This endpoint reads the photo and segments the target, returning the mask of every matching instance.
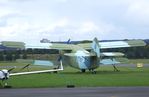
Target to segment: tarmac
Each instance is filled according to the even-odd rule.
[[[19,89],[0,89],[0,97],[149,97],[149,87],[91,87],[87,88],[87,87],[80,88],[76,87],[78,88],[41,88]]]

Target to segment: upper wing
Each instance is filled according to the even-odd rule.
[[[120,41],[106,42],[99,42],[100,47],[101,49],[114,48],[119,48],[130,47],[141,46],[145,46],[146,44],[144,41],[140,40],[130,40],[126,41]],[[77,44],[80,46],[84,48],[85,49],[91,49],[91,44],[93,43],[84,43],[80,44]]]
[[[23,49],[25,48],[25,43],[24,42],[20,42],[10,41],[2,41],[0,44],[0,49],[8,49],[12,48]]]
[[[25,45],[25,43],[21,42],[20,42],[4,41],[2,43],[1,41],[1,46],[7,47],[10,48],[12,48],[25,49],[30,48],[45,49],[55,49],[66,50],[70,50],[74,49],[73,46],[74,46],[73,44],[69,44],[55,43],[40,43],[33,45]],[[119,48],[130,47],[141,46],[145,46],[146,44],[144,41],[140,40],[130,40],[126,41],[121,41],[105,42],[99,42],[99,45],[101,49],[114,48]],[[80,46],[85,49],[91,49],[91,44],[93,43],[82,43],[77,45]]]
[[[105,42],[101,43],[103,42],[99,43],[100,44],[102,49],[111,48],[117,48],[130,47],[143,46],[145,46],[146,45],[144,41],[140,40],[131,40],[127,41],[121,41],[109,42]]]
[[[24,42],[20,42],[10,41],[2,41],[0,44],[0,49],[6,49],[4,50],[12,48],[13,49],[26,49],[30,48],[35,49],[50,49],[50,45],[53,45],[49,43],[40,43],[34,44],[28,45],[30,44],[25,44]]]
[[[23,43],[23,42],[8,41],[3,41],[0,43],[0,47],[1,51],[3,48],[4,50],[9,49],[7,50],[12,49],[26,49],[30,48],[35,49],[54,49],[67,50],[71,50],[72,46],[72,44],[68,44],[56,43],[43,43],[31,44],[31,45]]]
[[[56,43],[51,43],[50,48],[53,49],[66,50],[72,50],[73,44],[68,44]]]

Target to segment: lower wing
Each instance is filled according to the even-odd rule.
[[[63,69],[63,65],[61,59],[60,61],[60,65],[58,65],[58,67],[53,69],[45,70],[34,71],[26,72],[25,72],[11,73],[10,76],[19,75],[33,74],[40,73],[53,72],[58,71],[62,71]],[[52,62],[51,61],[41,60],[17,60],[17,62],[21,62],[35,65],[46,66],[54,66]],[[28,66],[27,64],[25,67]],[[24,68],[24,67],[23,66],[23,68]]]

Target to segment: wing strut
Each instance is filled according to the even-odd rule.
[[[114,69],[114,71],[116,71],[117,72],[121,70],[118,70],[116,66],[114,65],[116,64],[112,64],[112,65]],[[114,60],[112,57],[112,62]]]
[[[117,72],[121,70],[118,70],[116,66],[114,65],[116,64],[112,64],[112,65],[114,69],[114,71],[118,71]]]

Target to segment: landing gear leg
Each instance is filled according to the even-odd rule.
[[[3,86],[4,87],[8,86],[7,80],[2,80]]]
[[[81,69],[81,72],[84,73],[85,73],[86,70],[85,69]]]
[[[112,64],[112,65],[114,69],[114,71],[118,72],[119,71],[121,70],[118,70],[114,64]]]
[[[92,74],[96,74],[96,70],[95,72],[93,69]]]
[[[91,71],[92,74],[96,74],[96,71],[93,69],[88,70]]]
[[[12,86],[11,86],[7,84],[9,83],[5,82],[3,87],[6,88],[12,88]]]
[[[0,87],[3,88],[8,85],[3,79],[0,84]]]

